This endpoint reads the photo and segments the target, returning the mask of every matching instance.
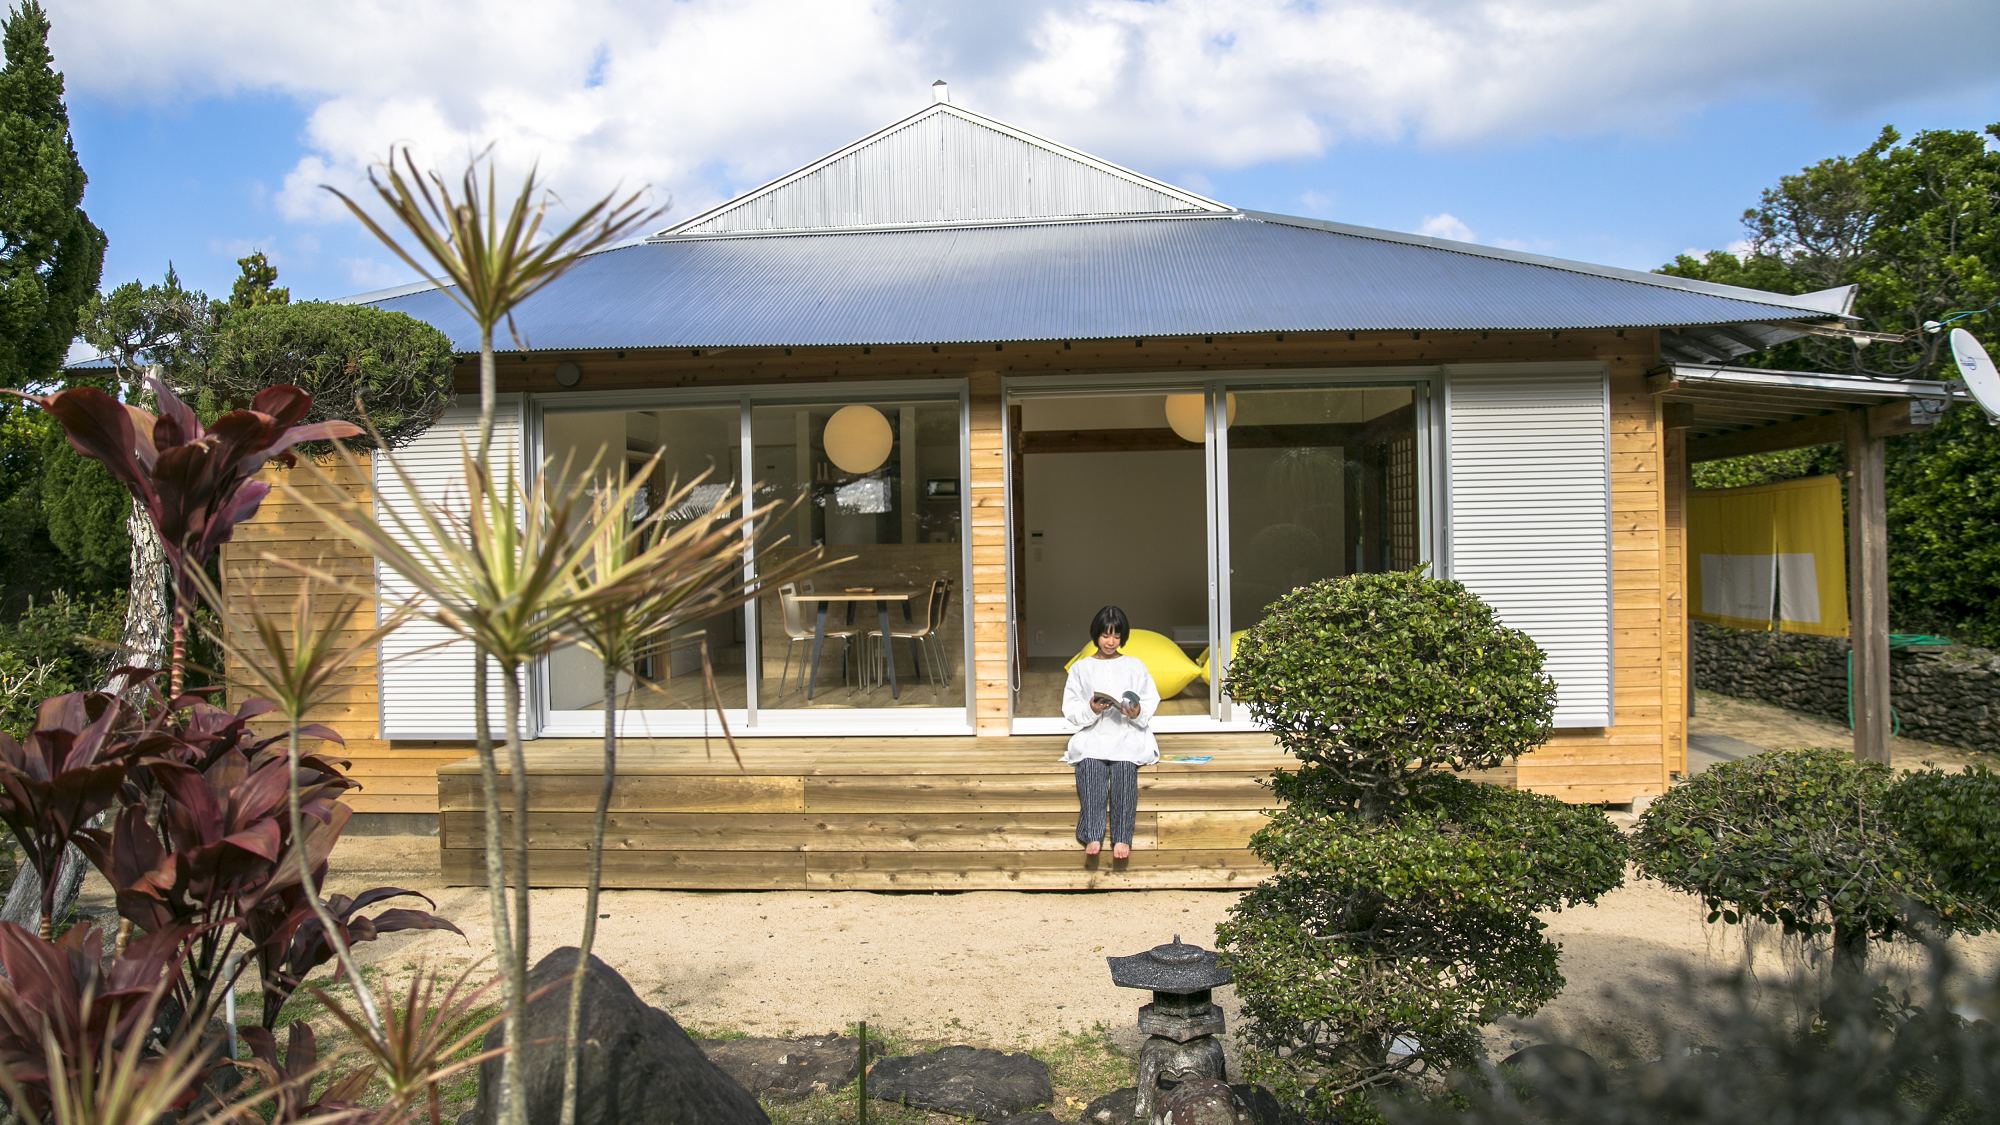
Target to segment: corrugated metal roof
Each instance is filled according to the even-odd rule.
[[[1518,256],[1357,228],[1236,213],[1220,216],[933,228],[647,242],[592,255],[516,310],[514,321],[527,351],[565,351],[614,348],[934,344],[1307,331],[1446,330],[1543,330],[1761,324],[1828,320],[1833,314],[1803,298],[1710,286],[1697,289],[1670,278]],[[443,293],[427,288],[368,301],[433,323],[466,352],[477,348],[473,325]]]

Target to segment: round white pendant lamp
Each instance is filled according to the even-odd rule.
[[[894,435],[889,423],[880,411],[871,406],[855,404],[842,407],[828,419],[823,432],[824,449],[830,461],[843,472],[854,474],[868,473],[880,467],[887,459],[892,449]]]
[[[1201,444],[1205,437],[1204,412],[1204,395],[1197,393],[1165,395],[1165,411],[1167,422],[1177,436],[1191,443]],[[1233,423],[1237,410],[1237,400],[1234,392],[1225,394],[1224,428]]]

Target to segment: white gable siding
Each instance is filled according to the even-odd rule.
[[[1607,727],[1612,721],[1610,592],[1608,383],[1603,369],[1559,369],[1451,375],[1447,393],[1451,575],[1492,605],[1504,622],[1530,635],[1547,655],[1546,669],[1558,684],[1557,727]]]
[[[901,122],[784,178],[674,228],[669,237],[904,226],[943,223],[1016,221],[1227,210],[1216,204],[949,105],[941,105]]]
[[[418,618],[406,622],[380,643],[380,737],[387,739],[471,738],[475,735],[473,696],[475,662],[473,647],[435,623]],[[410,479],[408,484],[379,456],[375,458],[374,487],[377,520],[393,529],[398,515],[420,535],[416,505],[460,516],[468,510],[460,452],[477,442],[477,405],[460,400],[436,424],[393,455]],[[496,411],[493,462],[518,467],[523,453],[520,396],[502,396]],[[395,606],[419,601],[411,584],[377,563],[378,614],[386,615]],[[503,682],[497,669],[488,668],[490,728],[498,738],[503,729]]]

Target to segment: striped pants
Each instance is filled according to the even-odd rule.
[[[1084,758],[1073,764],[1080,809],[1076,837],[1080,843],[1101,842],[1105,836],[1107,805],[1109,810],[1109,827],[1113,843],[1131,844],[1135,828],[1137,795],[1137,764],[1129,762]]]

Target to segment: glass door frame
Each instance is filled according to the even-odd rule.
[[[1006,633],[1008,647],[1009,731],[1015,734],[1067,733],[1070,727],[1060,716],[1022,716],[1014,713],[1025,662],[1017,626],[1015,547],[1022,530],[1015,526],[1013,456],[1012,407],[1022,400],[1098,396],[1202,393],[1204,402],[1205,499],[1208,623],[1208,649],[1214,670],[1210,713],[1206,716],[1160,716],[1153,727],[1159,733],[1255,731],[1262,728],[1222,694],[1229,656],[1225,639],[1233,633],[1230,608],[1228,425],[1217,426],[1217,418],[1225,418],[1228,393],[1265,390],[1408,388],[1413,392],[1419,511],[1416,518],[1418,558],[1436,574],[1444,573],[1443,545],[1448,541],[1442,521],[1448,516],[1445,470],[1442,460],[1446,366],[1417,367],[1214,371],[1196,380],[1177,372],[1143,373],[1051,382],[1046,376],[1003,379],[1001,396],[1005,482]]]
[[[546,457],[543,422],[546,413],[695,408],[738,409],[738,482],[755,483],[752,409],[890,400],[954,405],[957,409],[961,587],[967,591],[954,608],[962,622],[961,686],[966,700],[963,707],[800,708],[759,706],[761,655],[761,597],[745,603],[745,707],[722,709],[732,735],[751,737],[799,737],[909,735],[973,735],[976,716],[973,668],[974,634],[969,583],[972,572],[969,384],[963,379],[915,379],[693,388],[609,390],[526,394],[523,423],[524,479],[535,480]],[[530,699],[541,737],[602,737],[602,710],[557,711],[552,708],[546,655],[529,667]],[[714,736],[722,733],[713,710],[634,710],[619,711],[619,734],[642,737]],[[745,522],[744,578],[755,577],[755,527]],[[757,504],[752,487],[741,493],[741,512],[747,520]]]

